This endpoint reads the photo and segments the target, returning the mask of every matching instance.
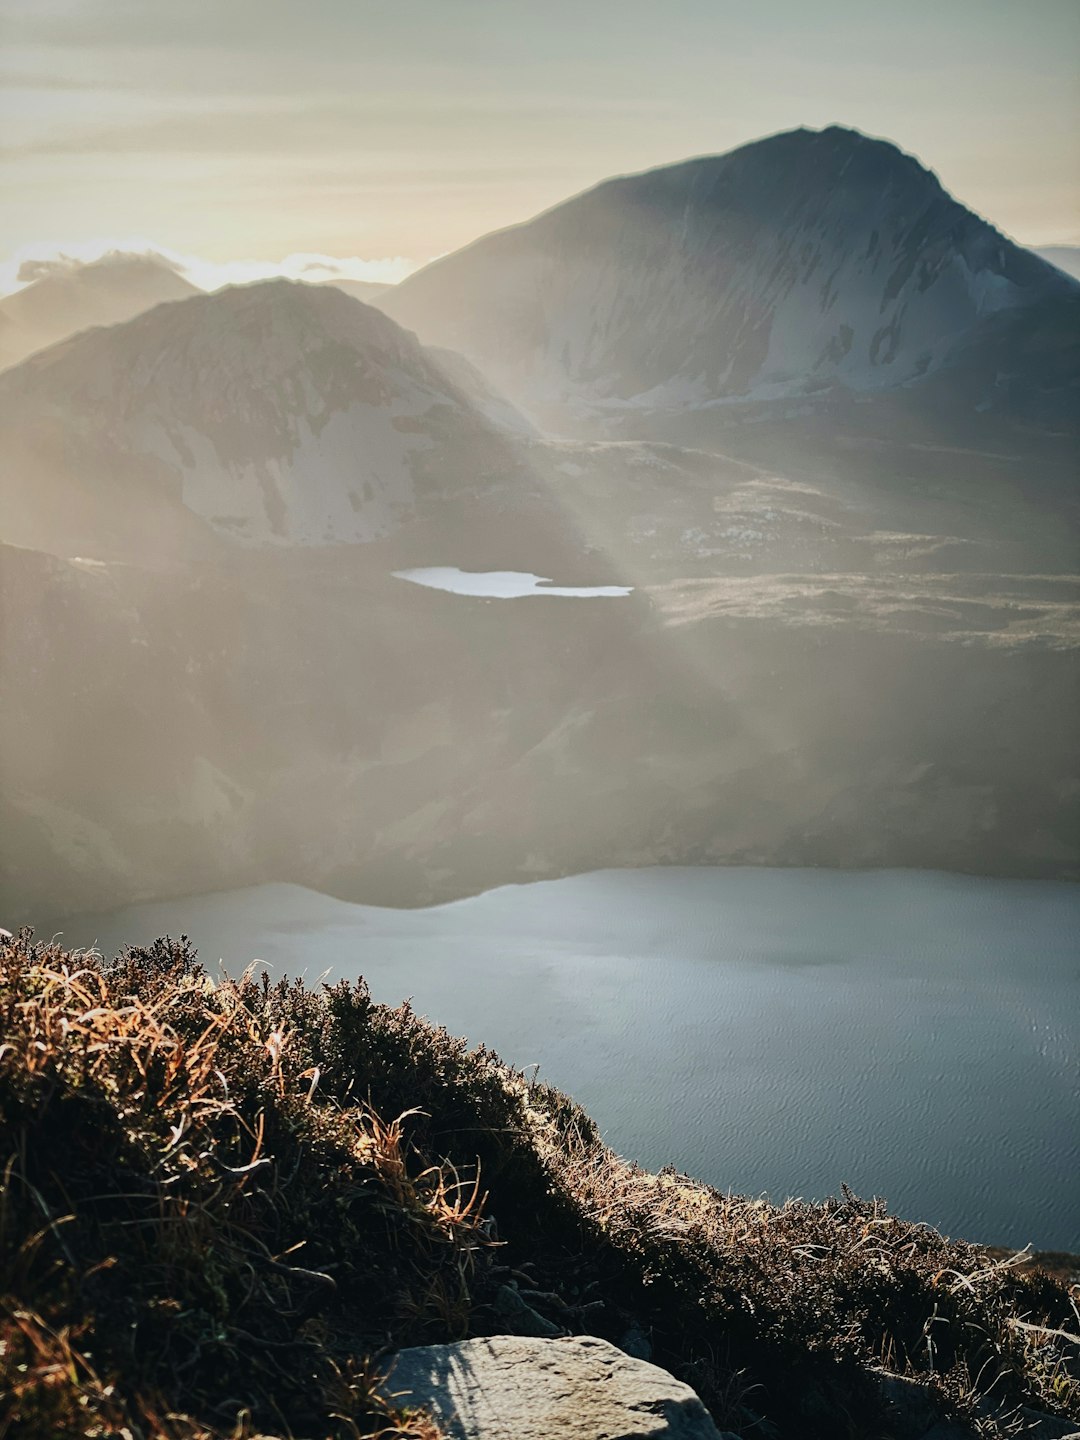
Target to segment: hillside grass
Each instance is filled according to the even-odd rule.
[[[779,1207],[723,1194],[672,1171],[653,1176],[614,1157],[578,1105],[401,1008],[375,1004],[363,984],[316,988],[261,977],[213,983],[184,939],[128,950],[114,961],[33,941],[28,931],[0,945],[0,1437],[104,1436],[250,1440],[253,1436],[434,1439],[439,1432],[425,1415],[395,1409],[378,1391],[381,1360],[396,1347],[513,1331],[559,1330],[651,1345],[652,1358],[695,1386],[721,1425],[749,1437],[885,1437],[893,1433],[878,1381],[881,1369],[924,1381],[938,1405],[987,1435],[1013,1433],[1020,1405],[1080,1418],[1076,1297],[1059,1281],[889,1215],[883,1203],[853,1197]]]

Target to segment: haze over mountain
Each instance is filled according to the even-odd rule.
[[[474,486],[498,470],[505,448],[495,429],[441,362],[386,316],[330,288],[276,280],[156,308],[128,323],[80,335],[0,376],[0,421],[7,439],[3,477],[7,540],[68,553],[139,558],[211,550],[214,539],[225,535],[245,543],[352,543],[389,533],[429,495]],[[479,377],[455,357],[457,371],[481,406],[487,397]]]
[[[369,304],[373,302],[392,287],[386,284],[351,279],[346,277],[336,277],[331,279],[327,279],[317,282],[323,285],[334,286],[353,298]]]
[[[1046,357],[1079,287],[954,204],[913,160],[845,132],[803,133],[603,187],[510,234],[488,238],[379,299],[396,312],[433,295],[464,325],[458,281],[495,365],[428,344],[335,286],[275,281],[193,296],[53,346],[0,376],[3,453],[0,639],[10,704],[0,709],[0,906],[10,922],[61,902],[75,910],[268,879],[291,879],[380,903],[414,903],[569,870],[666,862],[930,866],[1008,874],[1079,875],[1075,456],[1030,420],[1032,394],[1048,397]],[[756,397],[805,385],[827,329],[850,323],[851,346],[825,358],[833,397],[902,373],[920,390],[936,375],[1015,372],[987,410],[959,383],[934,392],[941,416],[962,415],[975,439],[959,446],[931,428],[867,438],[829,420],[807,444],[807,394],[762,408]],[[633,586],[620,598],[477,599],[411,586],[394,572],[417,565],[529,571],[568,586]],[[558,417],[603,432],[619,414],[634,414],[641,439],[546,439],[489,380],[498,368],[531,403],[556,396]],[[672,415],[740,412],[750,418],[722,449],[665,444]],[[1058,336],[1056,374],[1075,383],[1075,353]],[[1018,421],[1012,447],[1000,446],[999,416]],[[921,344],[931,345],[938,369],[918,376]]]
[[[220,274],[244,268],[242,264],[215,266],[195,260],[187,262],[155,250],[134,252],[111,250],[94,259],[84,260],[64,255],[22,261],[17,273],[23,286],[0,299],[0,369],[7,368],[29,355],[91,327],[118,324],[162,303],[187,298],[231,284],[254,284],[277,277],[265,274],[224,280]],[[331,257],[288,257],[282,264],[282,277],[319,285],[333,286],[369,305],[392,285],[358,279],[340,273],[319,280],[291,272],[299,268],[329,268],[337,264]],[[201,283],[194,283],[187,272],[189,262],[199,270]],[[251,262],[248,269],[265,271],[274,268],[266,263]]]
[[[1061,365],[1063,337],[1080,314],[1080,286],[950,198],[930,171],[889,143],[834,127],[780,134],[731,152],[608,181],[518,227],[488,236],[408,277],[379,303],[427,341],[463,351],[522,407],[562,428],[597,427],[692,411],[741,402],[816,397],[842,389],[865,397],[958,372],[966,407],[1005,410],[1032,390],[1050,392],[1062,409],[1076,406],[1075,354]],[[1037,331],[1020,378],[1002,373],[998,361],[1014,330]],[[979,350],[984,335],[994,362],[986,364]]]
[[[161,255],[111,252],[94,261],[26,261],[20,270],[20,279],[31,279],[31,283],[0,301],[0,368],[8,367],[28,355],[87,328],[117,324],[159,304],[196,295],[199,291]]]

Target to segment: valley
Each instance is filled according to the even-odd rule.
[[[19,704],[3,707],[3,916],[21,923],[63,896],[72,910],[282,878],[371,903],[426,904],[505,883],[612,865],[671,863],[898,865],[1048,877],[1076,876],[1076,655],[1080,610],[1075,580],[972,571],[869,576],[857,572],[690,574],[660,583],[618,566],[602,578],[638,582],[618,603],[587,598],[488,600],[406,584],[392,574],[418,558],[410,535],[372,547],[246,553],[227,564],[150,571],[127,563],[65,560],[9,546],[0,551],[5,663],[18,679]],[[597,556],[580,553],[555,565],[557,536],[547,542],[537,568],[562,579],[595,579]],[[469,569],[492,562],[482,533],[472,532]],[[522,540],[510,560],[527,564],[535,553]]]
[[[329,286],[274,281],[189,297],[62,340],[0,374],[3,642],[0,910],[7,921],[268,881],[290,881],[370,904],[425,905],[512,882],[641,864],[896,866],[1060,879],[1080,876],[1080,744],[1076,736],[1080,626],[1073,347],[1060,336],[1080,286],[955,204],[930,173],[892,146],[833,130],[780,136],[731,154],[615,181],[369,296],[388,314]],[[870,367],[862,337],[821,369],[814,351],[790,349],[783,386],[774,374],[784,327],[846,324],[874,302],[896,355]],[[1001,345],[1025,350],[1021,380],[984,389]],[[620,385],[597,388],[605,354],[626,361]],[[743,313],[769,319],[770,348],[754,347]],[[556,414],[549,401],[554,366],[565,379]],[[912,358],[924,340],[936,359],[921,369]],[[571,311],[583,325],[555,345]]]

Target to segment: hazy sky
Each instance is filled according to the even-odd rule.
[[[84,242],[148,242],[212,260],[276,260],[297,251],[415,264],[535,212],[611,174],[722,150],[779,129],[839,122],[894,140],[929,164],[957,196],[1021,241],[1080,242],[1080,0],[602,0],[0,0],[4,70],[1,259]]]

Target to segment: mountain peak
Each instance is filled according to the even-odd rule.
[[[354,543],[387,535],[415,512],[423,497],[475,479],[475,466],[461,466],[463,453],[497,474],[504,459],[502,430],[492,415],[492,399],[462,361],[450,366],[384,314],[332,288],[274,279],[159,306],[123,324],[88,331],[27,360],[0,378],[0,415],[14,447],[13,475],[45,477],[40,485],[22,484],[35,498],[22,533],[31,539],[57,529],[47,515],[64,509],[46,489],[60,477],[73,495],[95,492],[107,520],[84,526],[104,553],[129,553],[134,537],[190,534],[196,516],[215,532],[245,543]]]
[[[716,206],[759,207],[766,214],[789,196],[814,193],[821,200],[837,189],[862,195],[904,189],[911,196],[957,204],[947,195],[936,176],[920,160],[888,140],[871,137],[855,129],[834,125],[819,130],[803,127],[770,135],[724,152],[705,155],[642,172],[615,177],[565,203],[572,206],[604,192],[643,199],[654,193],[689,191],[692,202]],[[556,215],[562,206],[546,213]]]
[[[385,317],[371,306],[332,288],[277,276],[252,282],[230,284],[210,293],[200,293],[193,296],[194,306],[172,311],[172,317],[191,324],[220,323],[226,316],[235,319],[245,316],[275,315],[292,317],[294,323],[322,327],[326,325],[368,324],[376,330],[385,330]]]
[[[188,375],[188,382],[211,400],[237,385],[243,388],[272,383],[311,364],[315,354],[337,352],[337,361],[328,368],[346,383],[358,364],[424,372],[426,365],[420,343],[383,313],[335,289],[275,278],[244,285],[231,285],[210,294],[200,293],[145,311],[125,323],[76,335],[31,360],[34,368],[50,367],[69,375],[71,384],[106,391],[114,389],[119,375],[126,375],[124,383],[139,390],[159,382],[163,373]],[[150,353],[158,358],[150,371],[141,358]],[[14,384],[25,366],[10,374]]]
[[[906,162],[913,162],[925,170],[922,164],[889,139],[872,136],[856,128],[833,123],[821,128],[802,126],[784,131],[779,131],[716,154],[712,158],[719,161],[750,153],[760,157],[770,152],[779,153],[786,151],[802,155],[814,150],[824,154],[830,150],[847,155],[872,150]]]
[[[405,279],[379,303],[425,340],[464,352],[523,408],[559,426],[567,415],[625,421],[628,407],[670,413],[739,400],[814,395],[838,385],[857,393],[908,386],[943,369],[990,317],[1039,305],[1071,288],[1063,276],[955,201],[920,161],[888,141],[835,125],[781,132],[728,152],[612,179],[511,230],[491,235]]]
[[[883,179],[891,174],[903,176],[912,181],[920,181],[936,191],[945,193],[936,174],[917,157],[886,138],[871,136],[854,128],[834,124],[819,130],[804,129],[794,132],[782,132],[772,139],[781,142],[794,135],[804,138],[799,150],[799,158],[814,157],[823,167],[840,165],[842,175],[852,163],[859,167],[852,178],[865,182]]]

